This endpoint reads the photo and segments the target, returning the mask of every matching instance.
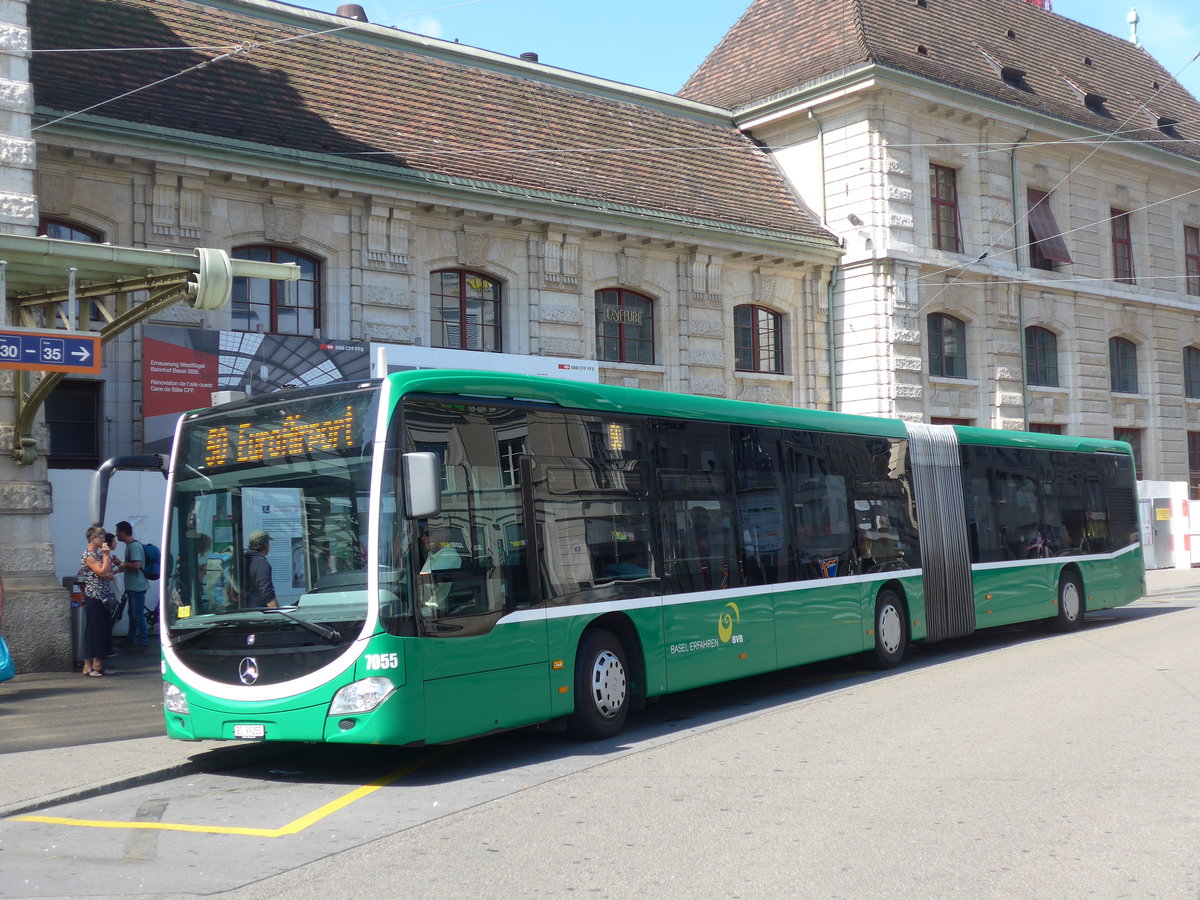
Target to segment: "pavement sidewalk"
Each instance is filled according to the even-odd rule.
[[[84,678],[80,671],[21,674],[0,686],[0,818],[196,771],[213,771],[247,763],[265,751],[283,753],[285,745],[243,744],[217,741],[179,742],[163,737],[161,662],[158,644],[152,641],[148,652],[119,654],[105,661],[110,675],[98,679]]]
[[[157,644],[147,654],[123,654],[109,661],[113,675],[99,679],[85,679],[79,672],[23,674],[0,686],[0,818],[198,771],[216,771],[250,763],[267,755],[283,755],[294,745],[220,742],[179,742],[163,737],[162,685]],[[1200,569],[1148,571],[1146,600],[1159,602],[1200,597]]]

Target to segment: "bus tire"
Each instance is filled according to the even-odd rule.
[[[874,615],[874,630],[875,644],[873,652],[873,659],[877,667],[885,669],[895,668],[903,661],[907,647],[906,613],[903,602],[897,593],[890,589],[883,589],[877,597]]]
[[[578,648],[575,666],[575,708],[566,721],[568,734],[577,740],[600,740],[612,737],[621,731],[628,713],[630,700],[629,670],[625,652],[618,638],[608,630],[597,628],[585,632]]]
[[[1064,571],[1060,576],[1058,590],[1057,616],[1054,623],[1058,631],[1071,631],[1079,628],[1083,620],[1085,608],[1084,596],[1081,582],[1079,577],[1076,573]]]

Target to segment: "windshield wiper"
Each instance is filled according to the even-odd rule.
[[[305,629],[329,642],[334,643],[340,641],[341,637],[338,631],[323,625],[297,617],[280,608],[267,607],[257,611],[264,613],[280,615],[298,624]]]
[[[190,631],[185,634],[172,638],[171,645],[177,648],[198,638],[221,628],[234,626],[239,623],[231,622],[220,622]]]
[[[280,608],[257,607],[252,609],[231,610],[222,615],[243,615],[249,613],[281,615],[299,625],[315,635],[331,643],[340,642],[341,636],[339,632],[324,625],[297,617]],[[243,626],[244,622],[234,621],[222,621],[196,630],[180,636],[172,641],[173,646],[178,647],[220,628]]]

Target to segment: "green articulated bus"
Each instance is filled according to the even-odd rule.
[[[1130,603],[1145,591],[1130,447],[1120,442],[899,421],[508,374],[429,370],[393,374],[381,380],[275,394],[185,415],[179,423],[170,464],[161,617],[167,733],[178,739],[245,739],[411,745],[448,741],[542,722],[588,739],[610,738],[648,697],[850,654],[865,653],[883,668],[899,665],[909,644],[963,636],[984,628],[1043,619],[1065,630],[1078,627],[1085,612]]]

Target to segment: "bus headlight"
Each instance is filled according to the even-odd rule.
[[[178,687],[171,683],[164,681],[164,707],[169,712],[185,715],[190,715],[190,710],[185,695]]]
[[[343,715],[370,712],[379,706],[396,688],[388,678],[375,676],[357,681],[340,688],[330,706],[328,715]]]

